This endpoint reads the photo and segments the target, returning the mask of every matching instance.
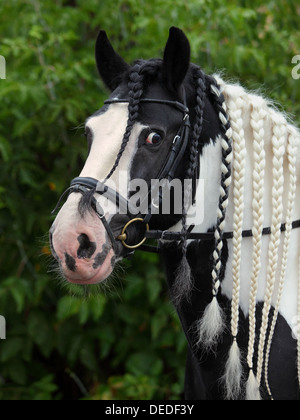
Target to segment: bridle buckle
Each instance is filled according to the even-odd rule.
[[[145,236],[144,239],[142,241],[135,245],[129,245],[126,243],[127,237],[126,231],[130,225],[136,222],[139,222],[144,223],[144,219],[140,218],[135,218],[133,219],[132,219],[123,227],[121,235],[119,235],[116,239],[121,241],[123,246],[126,248],[131,249],[136,249],[143,245],[147,238]],[[150,229],[149,224],[145,224],[146,230],[146,232],[149,232]]]

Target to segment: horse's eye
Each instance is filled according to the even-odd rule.
[[[148,144],[155,145],[159,144],[162,140],[162,136],[159,134],[155,132],[153,132],[147,137],[146,142]]]

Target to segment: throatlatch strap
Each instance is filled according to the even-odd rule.
[[[182,237],[182,232],[176,232],[156,230],[149,230],[145,235],[147,239],[157,240],[176,241],[180,241]],[[200,240],[205,241],[214,240],[214,232],[200,233],[193,233],[192,230],[195,226],[190,226],[187,233],[186,238],[189,240]],[[139,249],[146,252],[160,253],[160,247],[158,246],[144,245]],[[241,233],[243,238],[248,238],[253,237],[253,230],[245,230]],[[225,232],[222,238],[226,240],[233,239],[233,232]],[[262,235],[263,236],[272,234],[271,227],[263,228]],[[292,229],[300,228],[300,220],[297,220],[292,223]],[[285,223],[281,225],[281,232],[286,232],[286,225]]]
[[[182,233],[180,232],[176,232],[156,230],[151,230],[145,234],[148,239],[176,241],[181,239]],[[214,232],[199,233],[187,232],[187,239],[192,240],[214,240]],[[253,237],[253,233],[252,230],[244,230],[242,233],[242,238]],[[233,239],[234,232],[224,232],[223,237],[225,239]],[[271,227],[263,228],[262,236],[271,235]],[[298,220],[293,222],[292,229],[300,228],[300,220]],[[281,224],[281,232],[286,232],[286,224]]]

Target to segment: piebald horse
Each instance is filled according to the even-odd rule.
[[[71,283],[88,285],[103,282],[109,277],[117,263],[140,248],[149,250],[144,242],[147,237],[158,240],[158,249],[164,259],[169,288],[188,342],[185,393],[186,399],[251,399],[299,400],[300,356],[300,288],[299,261],[300,239],[300,136],[298,130],[264,98],[248,92],[239,85],[227,84],[218,75],[208,76],[197,65],[190,63],[190,46],[184,32],[172,27],[162,59],[138,60],[130,66],[115,52],[104,31],[100,32],[96,44],[96,62],[101,77],[112,93],[101,109],[86,120],[85,129],[90,152],[79,177],[72,181],[67,201],[60,210],[49,233],[52,251],[66,280]]]

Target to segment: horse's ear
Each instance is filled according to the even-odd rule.
[[[170,27],[169,38],[166,45],[164,53],[164,67],[166,74],[165,74],[167,85],[170,90],[177,91],[181,85],[187,73],[189,67],[190,61],[190,45],[188,40],[183,31],[175,27]]]
[[[96,61],[97,67],[101,77],[106,85],[111,91],[115,90],[120,83],[123,75],[130,67],[115,51],[112,46],[107,36],[105,31],[100,31],[96,43],[95,51]]]

